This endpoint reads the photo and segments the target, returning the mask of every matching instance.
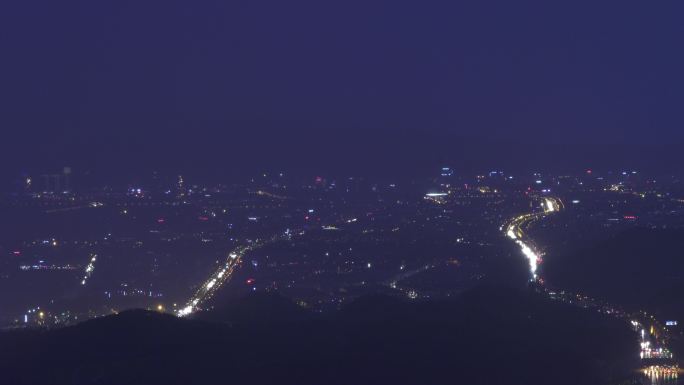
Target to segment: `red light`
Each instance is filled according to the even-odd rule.
[[[18,250],[15,251],[14,250],[12,254],[17,255],[21,255],[21,252]]]
[[[250,278],[246,280],[246,284],[250,285],[254,283],[255,281],[255,279],[254,278]]]
[[[636,218],[636,216],[632,215],[627,215],[623,216],[624,219],[633,220],[637,219]]]
[[[591,174],[592,172],[592,170],[591,169],[587,169],[586,172],[587,174]]]
[[[309,220],[309,216],[305,216],[304,218],[305,220]]]
[[[209,218],[205,216],[202,216],[198,217],[198,220],[203,221],[208,221],[209,219]]]
[[[165,222],[165,219],[163,218],[159,218],[158,220],[157,218],[157,223],[161,223],[160,224]]]

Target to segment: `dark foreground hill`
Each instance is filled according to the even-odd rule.
[[[635,309],[644,309],[657,314],[662,319],[684,319],[684,240],[684,231],[659,229],[633,228],[571,255],[549,256],[544,265],[544,275],[551,284],[563,288],[581,292]]]
[[[622,322],[604,318],[594,313],[545,300],[533,293],[493,288],[472,290],[453,300],[425,302],[409,302],[387,297],[363,297],[337,313],[323,317],[309,314],[277,297],[251,297],[224,309],[190,320],[144,311],[130,311],[63,329],[44,332],[8,332],[0,334],[0,383],[15,384],[375,384],[606,384],[628,375],[636,353],[635,338]]]

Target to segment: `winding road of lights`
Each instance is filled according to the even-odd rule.
[[[539,254],[534,250],[532,246],[524,241],[523,233],[521,229],[523,224],[531,220],[538,219],[544,216],[557,212],[560,208],[559,202],[554,198],[544,198],[542,205],[544,211],[539,213],[521,215],[512,220],[510,224],[506,228],[506,236],[515,241],[520,248],[522,253],[528,261],[532,281],[537,279],[537,270],[541,259]]]
[[[500,231],[505,231],[505,235],[516,243],[520,248],[522,253],[529,262],[529,267],[533,282],[537,280],[537,270],[538,266],[541,261],[540,255],[535,251],[531,241],[528,239],[522,229],[532,221],[539,219],[559,211],[563,208],[562,202],[556,198],[544,198],[541,206],[544,212],[539,212],[521,215],[513,219],[506,225],[501,227]],[[662,381],[677,380],[680,370],[670,350],[663,346],[656,348],[650,339],[649,334],[642,326],[640,322],[636,320],[630,320],[631,324],[634,329],[640,331],[640,360],[658,359],[664,361],[658,364],[646,364],[642,369],[642,373],[650,379],[650,383],[663,383]]]

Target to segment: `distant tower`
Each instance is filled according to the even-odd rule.
[[[449,188],[453,182],[453,170],[449,167],[441,167],[439,177],[435,179],[442,187]]]
[[[177,197],[179,198],[183,198],[186,194],[185,188],[184,185],[184,181],[182,175],[180,175],[178,176],[177,185]]]
[[[440,176],[445,177],[449,177],[453,176],[453,170],[449,167],[442,167],[441,169]]]

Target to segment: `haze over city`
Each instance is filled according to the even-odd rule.
[[[684,237],[684,117],[684,64],[681,2],[531,2],[276,1],[56,2],[41,0],[0,5],[0,220],[0,384],[184,384],[188,383],[399,384],[678,384],[683,353]]]

